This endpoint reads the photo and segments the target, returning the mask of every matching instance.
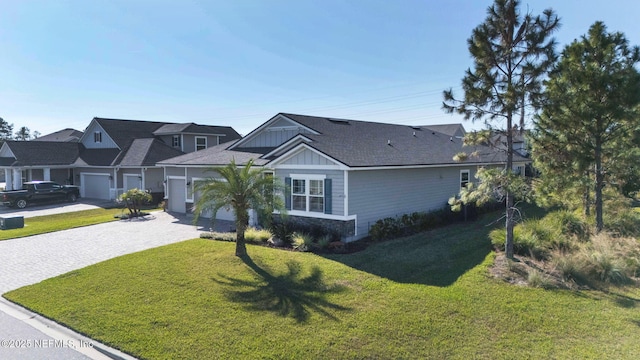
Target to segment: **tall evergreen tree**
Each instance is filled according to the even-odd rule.
[[[31,139],[30,129],[28,127],[24,126],[22,126],[15,134],[15,140],[22,141],[26,141]]]
[[[462,114],[466,120],[483,120],[493,134],[497,132],[500,145],[506,152],[506,166],[501,179],[495,179],[506,186],[506,257],[513,258],[514,201],[513,194],[508,185],[511,181],[513,161],[513,140],[518,130],[516,119],[520,115],[520,121],[524,126],[525,108],[539,108],[542,91],[542,80],[548,70],[557,59],[554,52],[555,41],[550,35],[559,28],[559,19],[551,9],[545,10],[542,15],[534,16],[528,13],[523,15],[519,12],[520,0],[495,0],[494,4],[488,8],[488,15],[484,22],[474,29],[468,41],[468,48],[474,60],[474,68],[466,71],[462,84],[465,95],[463,100],[456,99],[451,90],[445,91],[443,109],[448,112]],[[501,124],[497,127],[491,125],[496,121]]]
[[[640,155],[638,140],[640,131],[640,75],[635,66],[640,60],[640,48],[630,46],[622,33],[608,33],[605,24],[596,21],[590,28],[587,35],[573,42],[564,49],[560,60],[547,82],[547,100],[542,113],[536,121],[533,142],[533,152],[537,164],[543,172],[543,180],[557,189],[565,190],[573,184],[566,179],[578,179],[581,186],[593,187],[596,224],[596,231],[603,230],[603,188],[607,182],[615,183],[623,193],[638,189],[638,166]],[[586,209],[588,213],[591,192],[589,188],[583,188]]]
[[[13,139],[13,124],[10,124],[0,117],[0,140],[9,140]]]

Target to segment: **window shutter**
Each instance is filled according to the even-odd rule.
[[[332,180],[330,179],[325,179],[324,182],[324,202],[325,208],[324,213],[327,214],[332,214]]]
[[[292,181],[290,177],[285,177],[285,207],[288,211],[292,209],[291,198],[291,191]]]

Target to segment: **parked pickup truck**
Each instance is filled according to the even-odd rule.
[[[76,186],[64,186],[54,182],[48,181],[33,181],[24,183],[21,190],[4,191],[0,192],[0,196],[3,205],[11,207],[16,207],[21,209],[25,208],[28,204],[61,201],[66,201],[75,202],[79,197],[79,188]]]

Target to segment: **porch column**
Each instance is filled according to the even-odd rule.
[[[4,169],[5,175],[5,189],[8,190],[13,190],[13,182],[11,169]]]
[[[51,180],[50,175],[50,168],[44,168],[43,171],[43,180],[45,181],[49,181]]]
[[[12,190],[17,190],[22,188],[22,173],[21,169],[13,169],[13,184]]]

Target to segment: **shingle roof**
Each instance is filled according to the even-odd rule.
[[[84,132],[69,128],[65,128],[67,129],[60,130],[53,133],[41,136],[31,141],[46,141],[69,142],[78,142],[82,136]]]
[[[170,135],[182,133],[201,134],[221,135],[221,142],[226,142],[235,140],[240,138],[240,135],[231,127],[225,126],[205,125],[201,125],[193,123],[185,123],[181,124],[167,124],[154,131],[154,135]]]
[[[182,155],[182,152],[156,139],[136,139],[131,144],[128,149],[122,152],[120,156],[114,162],[122,166],[153,166],[159,161]]]
[[[485,146],[474,146],[464,147],[460,137],[452,136],[432,130],[427,126],[419,127],[402,125],[338,119],[292,114],[281,114],[292,120],[317,131],[320,135],[310,134],[304,134],[313,141],[307,145],[351,167],[402,166],[457,164],[453,159],[456,154],[463,151],[469,153],[477,151],[479,156],[469,157],[466,164],[503,162],[507,159],[505,154]],[[516,161],[526,159],[513,155]]]
[[[79,157],[75,164],[75,165],[80,166],[112,166],[119,154],[120,154],[120,150],[116,149],[88,149],[81,145],[80,146],[80,152]]]
[[[79,154],[78,143],[68,142],[38,141],[39,142],[27,141],[6,141],[7,146],[11,149],[16,158],[2,158],[1,165],[8,166],[13,166],[68,165],[73,164]]]
[[[154,138],[153,132],[168,123],[148,121],[130,120],[99,118],[94,118],[120,148],[120,149],[124,149],[128,147],[134,139],[150,138]]]
[[[232,159],[235,159],[236,164],[241,165],[246,164],[250,159],[254,159],[254,164],[259,166],[268,163],[268,160],[260,159],[262,155],[270,151],[273,148],[258,148],[244,149],[241,151],[227,150],[236,141],[210,147],[206,149],[189,153],[163,161],[158,162],[159,165],[203,166],[213,166],[229,164]]]

